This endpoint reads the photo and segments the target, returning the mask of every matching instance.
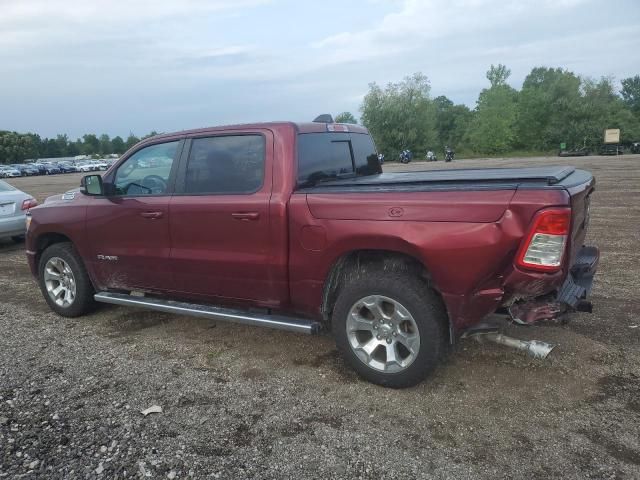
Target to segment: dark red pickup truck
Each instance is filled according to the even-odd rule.
[[[592,308],[587,299],[598,260],[598,249],[583,246],[589,218],[589,200],[595,183],[591,173],[569,167],[457,170],[382,174],[373,140],[363,127],[320,122],[300,124],[281,122],[202,129],[157,136],[137,144],[104,174],[84,177],[80,190],[53,197],[32,210],[27,235],[27,257],[49,307],[63,316],[81,316],[97,301],[311,333],[331,330],[347,362],[366,380],[398,388],[420,382],[436,365],[446,348],[461,337],[479,333],[506,344],[515,341],[497,333],[485,318],[498,311],[521,323],[555,319],[568,312]],[[537,353],[530,341],[519,345]]]

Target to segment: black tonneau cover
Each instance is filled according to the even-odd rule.
[[[323,181],[314,187],[301,188],[300,192],[364,190],[374,191],[389,190],[422,190],[458,188],[516,188],[520,186],[539,187],[545,187],[559,185],[576,171],[575,167],[563,166],[550,166],[546,167],[512,168],[460,169],[432,170],[386,173],[351,178],[347,178]],[[588,172],[577,171],[583,174]]]

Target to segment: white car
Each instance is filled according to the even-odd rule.
[[[8,167],[0,166],[0,178],[6,178],[19,177],[22,175],[20,171],[12,167]]]
[[[76,164],[76,166],[79,172],[90,172],[94,170],[94,169],[93,165],[84,163],[82,164]]]
[[[37,201],[29,195],[0,180],[0,239],[11,238],[15,241],[21,241],[25,234],[26,228],[26,214],[29,209],[38,205]]]

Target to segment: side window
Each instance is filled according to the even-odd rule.
[[[115,195],[157,195],[167,193],[170,174],[175,159],[179,141],[148,146],[138,151],[121,164],[115,174]]]
[[[350,144],[350,138],[348,134],[340,133],[309,133],[298,135],[298,183],[302,185],[316,182],[325,178],[333,178],[354,173],[354,168]]]
[[[185,173],[185,193],[196,194],[247,194],[254,193],[260,189],[263,183],[265,164],[265,141],[263,136],[259,135],[233,135],[193,139]]]
[[[371,136],[367,134],[352,133],[351,138],[356,168],[356,173],[359,175],[369,175],[382,173],[382,169],[378,158],[376,149]]]

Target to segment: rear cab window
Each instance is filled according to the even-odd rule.
[[[363,133],[322,132],[320,133],[304,133],[298,134],[298,166],[297,183],[299,187],[313,186],[317,183],[327,179],[346,178],[378,174],[382,172],[373,140],[369,134]]]

